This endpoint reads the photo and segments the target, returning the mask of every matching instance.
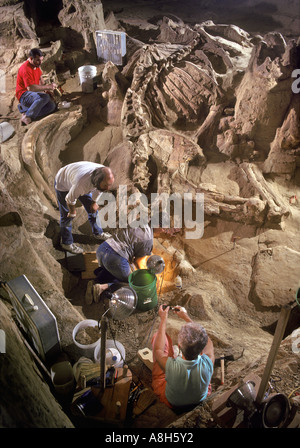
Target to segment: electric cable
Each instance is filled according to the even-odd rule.
[[[293,390],[288,396],[288,399],[290,399],[293,394],[298,390],[300,389],[300,386],[299,386]]]
[[[116,335],[112,328],[110,324],[110,320],[108,320],[108,325],[110,332],[110,334],[113,340],[115,346],[119,353],[124,364],[129,365],[135,359],[136,355],[135,355],[129,360],[124,359],[123,355],[122,354],[116,344]],[[146,345],[148,344],[151,333],[153,329],[153,327],[158,315],[158,308],[157,306],[157,310],[148,334],[148,337],[146,341]],[[137,377],[139,382],[142,383],[140,378],[142,369],[143,369],[144,365],[143,363],[140,369],[138,374],[131,366],[130,369],[136,376]],[[162,273],[162,279],[159,290],[158,297],[160,297],[163,283],[164,281],[164,270]],[[100,324],[102,317],[109,311],[109,307],[102,315],[100,319],[98,321],[98,327],[100,330],[101,326],[101,324],[99,327],[99,322]]]

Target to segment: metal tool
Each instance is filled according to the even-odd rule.
[[[222,386],[224,384],[225,380],[225,361],[233,361],[239,359],[243,356],[244,350],[244,348],[240,356],[236,357],[233,357],[235,356],[231,354],[229,355],[223,355],[220,357],[215,359],[214,367],[221,367],[221,379],[220,381]]]
[[[170,310],[173,311],[177,312],[180,311],[180,308],[176,307],[170,306]],[[163,310],[164,310],[170,305],[164,305],[166,304],[162,305]]]

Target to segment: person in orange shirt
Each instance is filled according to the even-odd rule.
[[[198,323],[193,322],[187,313],[184,307],[178,306],[175,307],[175,314],[186,322],[181,328],[178,335],[178,347],[181,351],[181,355],[176,356],[171,338],[166,332],[168,314],[170,307],[165,305],[161,305],[158,312],[160,318],[160,322],[158,330],[154,335],[152,341],[153,354],[152,385],[153,390],[160,400],[172,409],[185,410],[193,408],[207,397],[211,392],[211,380],[215,358],[213,344],[204,327]]]
[[[36,48],[30,50],[29,57],[21,66],[18,71],[16,86],[16,97],[19,102],[18,108],[22,114],[21,123],[27,125],[31,123],[31,121],[43,116],[51,114],[56,108],[56,103],[52,100],[51,95],[57,86],[55,83],[48,84],[44,84],[42,77],[42,71],[40,67],[43,60],[43,54],[41,50]]]

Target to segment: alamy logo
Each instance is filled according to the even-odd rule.
[[[296,94],[300,92],[300,69],[295,69],[292,73],[292,77],[297,79],[292,83],[292,89],[293,93],[297,93]]]
[[[295,330],[294,330],[291,336],[292,338],[292,349],[293,353],[298,354],[300,353],[300,328],[299,328]]]
[[[0,93],[6,93],[6,78],[5,73],[1,68],[0,70]]]
[[[118,208],[116,197],[110,192],[103,192],[97,202],[102,206],[99,212],[99,217],[102,227],[118,228],[130,228],[145,227],[148,223],[153,229],[161,227],[165,229],[176,228],[186,228],[185,239],[199,239],[203,236],[204,230],[204,193],[198,193],[194,194],[187,192],[182,195],[178,193],[174,193],[170,195],[166,193],[151,193],[150,205],[147,195],[140,193],[133,193],[128,197],[126,185],[120,185],[118,191]],[[173,225],[171,225],[171,202],[173,206]],[[117,218],[117,208],[118,210],[118,221]]]
[[[4,331],[0,329],[0,353],[6,353],[6,335]]]

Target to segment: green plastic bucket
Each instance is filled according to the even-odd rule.
[[[152,273],[146,269],[139,269],[130,274],[128,278],[129,283],[130,287],[136,291],[138,298],[136,309],[142,311],[147,311],[155,307],[158,301],[157,296],[156,284],[157,280],[156,275]]]

